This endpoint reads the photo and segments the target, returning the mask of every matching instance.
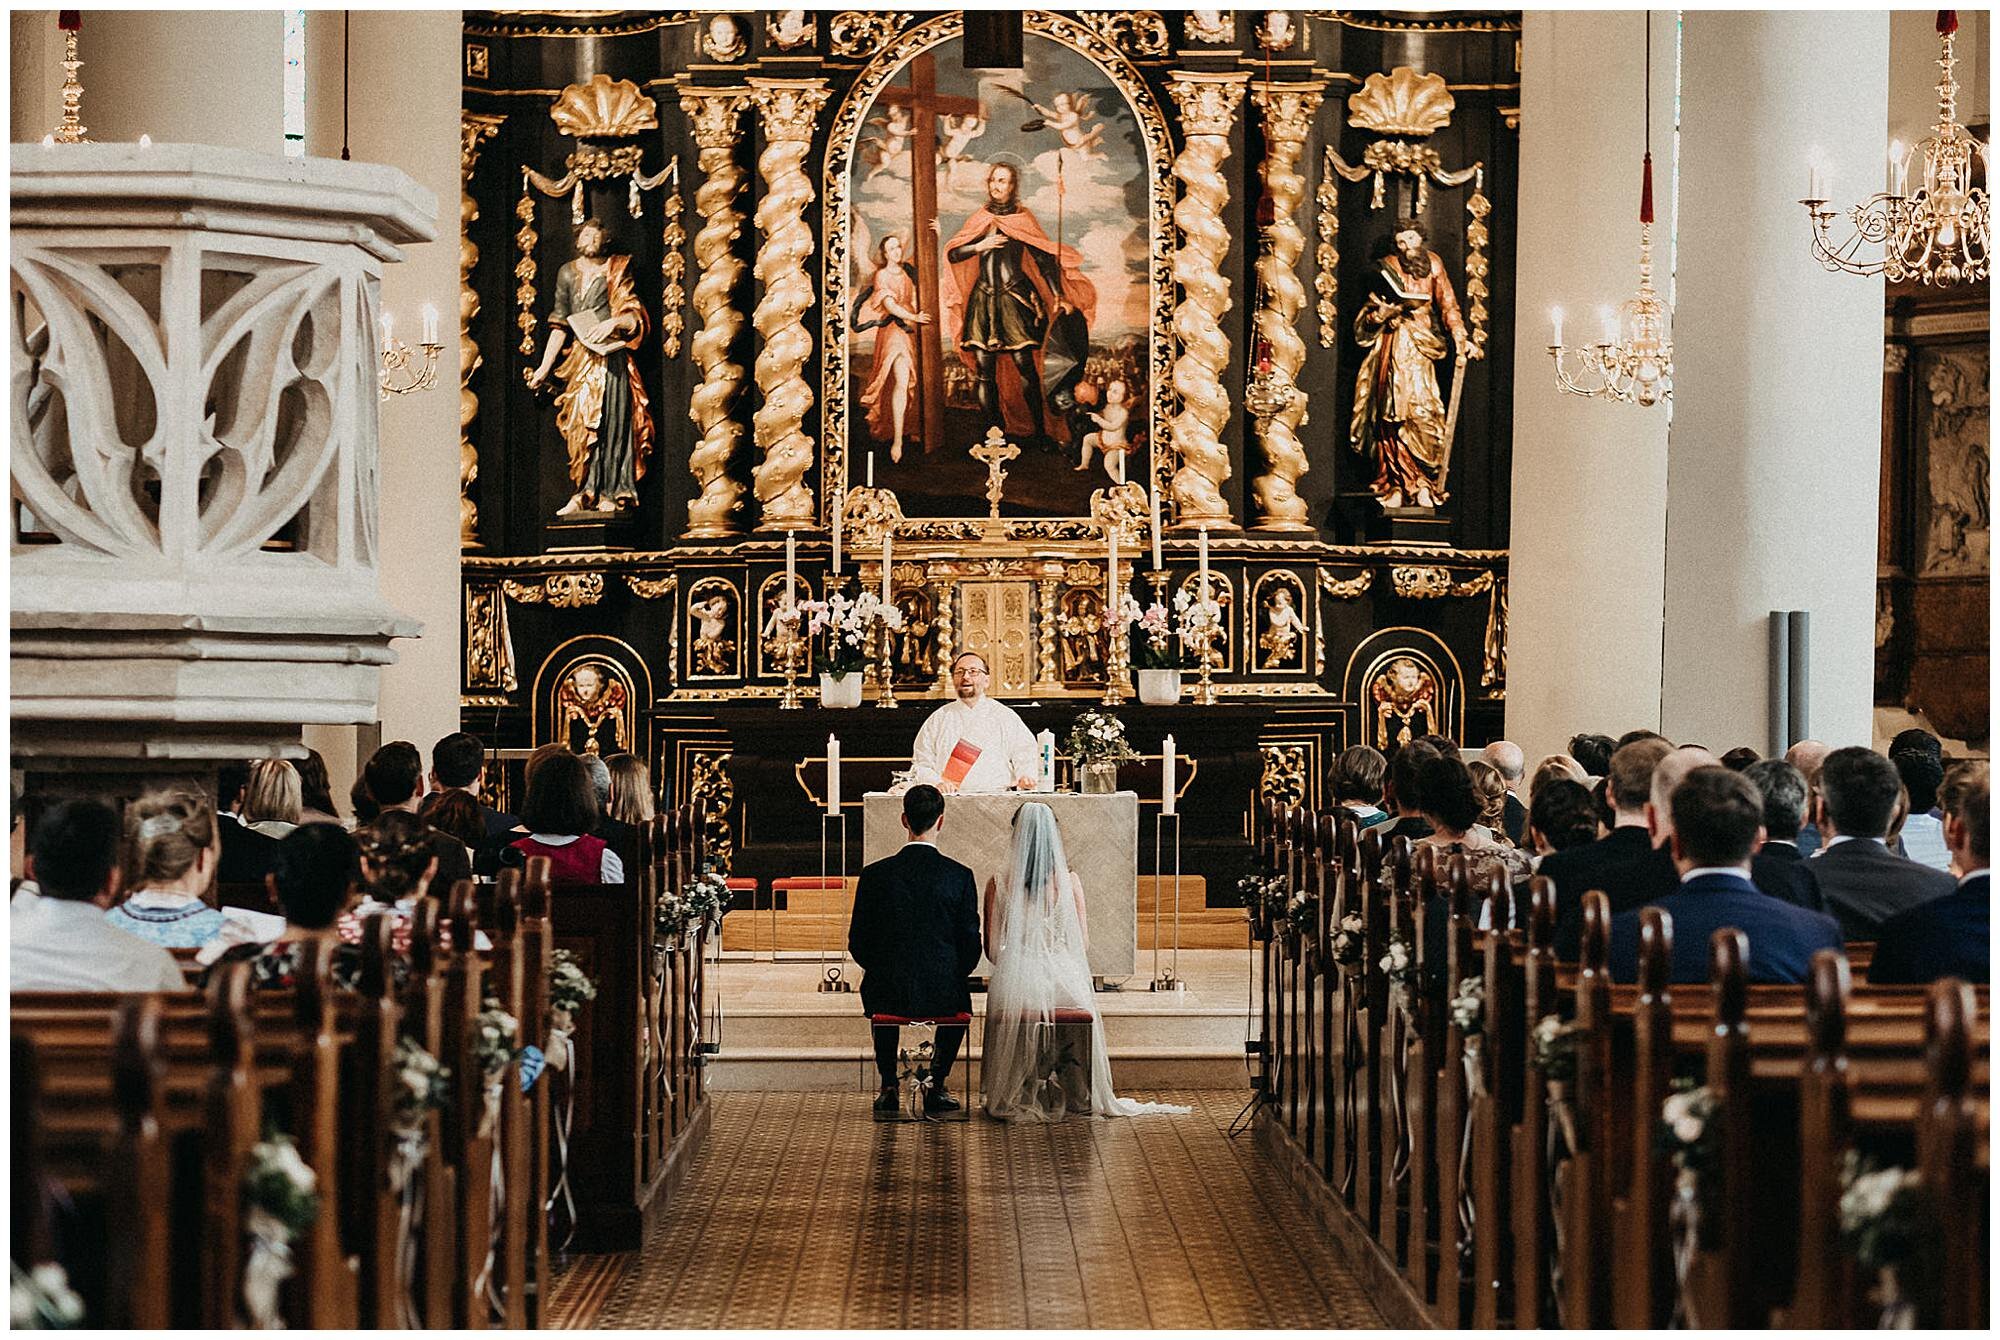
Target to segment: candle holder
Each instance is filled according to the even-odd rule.
[[[430,390],[436,383],[438,360],[444,345],[428,339],[420,344],[421,358],[403,341],[386,336],[380,352],[379,399],[385,401],[395,395],[403,395]]]
[[[886,621],[878,622],[877,631],[880,641],[879,664],[879,682],[880,690],[876,704],[877,708],[893,709],[899,706],[894,687],[893,632]]]
[[[76,76],[83,63],[78,54],[80,11],[61,11],[59,21],[65,42],[65,57],[61,63],[65,72],[65,78],[61,90],[63,109],[61,119],[51,136],[55,143],[73,144],[91,142],[81,118],[81,102],[84,90]]]
[[[805,646],[798,634],[800,612],[795,607],[777,612],[777,629],[770,649],[783,668],[786,681],[777,706],[782,710],[799,710],[805,706],[805,695],[797,683]]]
[[[1108,619],[1105,631],[1108,644],[1106,661],[1107,673],[1105,689],[1099,700],[1101,706],[1114,707],[1123,704],[1126,699],[1125,689],[1130,685],[1129,669],[1130,655],[1129,631],[1122,626],[1122,620],[1117,618]]]
[[[1196,705],[1214,705],[1217,701],[1217,691],[1211,680],[1212,667],[1218,656],[1216,649],[1209,645],[1204,645],[1199,654],[1200,670],[1199,679],[1190,700]]]

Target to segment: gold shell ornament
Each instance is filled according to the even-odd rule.
[[[584,83],[567,86],[550,110],[550,115],[561,133],[572,138],[608,138],[632,136],[642,131],[659,129],[655,102],[629,80],[613,80],[601,72]]]
[[[1436,74],[1421,74],[1409,66],[1397,66],[1388,77],[1376,72],[1368,76],[1361,90],[1348,97],[1349,125],[1386,134],[1425,137],[1448,125],[1456,104],[1443,77]]]

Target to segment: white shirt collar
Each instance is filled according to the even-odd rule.
[[[1958,881],[1958,886],[1962,887],[1971,880],[1988,878],[1991,873],[1990,868],[1982,868],[1963,875]]]
[[[1829,850],[1845,842],[1858,839],[1853,835],[1839,835],[1831,838],[1823,845],[1822,850]],[[1887,848],[1887,838],[1877,837],[1869,839]]]
[[[1766,838],[1765,846],[1776,845],[1783,845],[1797,849],[1797,843],[1795,839],[1788,839]]]
[[[1727,876],[1747,883],[1750,879],[1750,875],[1742,866],[1726,866],[1722,867],[1698,867],[1689,871],[1680,877],[1683,885],[1694,880],[1711,876]]]
[[[927,838],[919,838],[914,837],[906,839],[905,846],[918,845],[923,845],[936,850],[937,844],[935,837]]]

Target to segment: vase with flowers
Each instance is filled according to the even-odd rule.
[[[868,649],[882,625],[893,631],[901,628],[904,618],[900,607],[884,603],[873,590],[864,590],[855,599],[836,589],[827,599],[802,602],[800,609],[808,620],[808,630],[813,639],[820,673],[822,707],[851,708],[860,706]]]
[[[1181,689],[1181,655],[1174,645],[1174,630],[1167,606],[1157,601],[1142,609],[1136,599],[1125,596],[1117,613],[1106,617],[1113,634],[1131,637],[1133,667],[1140,701],[1149,705],[1171,705],[1178,702]]]
[[[1139,757],[1129,744],[1122,721],[1103,712],[1088,709],[1073,722],[1068,739],[1068,750],[1078,769],[1080,792],[1084,794],[1110,794],[1117,789],[1116,772],[1119,763]]]

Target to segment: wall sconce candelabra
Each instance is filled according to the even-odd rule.
[[[1989,193],[1972,181],[1973,153],[1985,160],[1988,149],[1956,122],[1955,34],[1959,25],[1954,11],[1939,11],[1937,25],[1940,41],[1939,119],[1932,132],[1915,147],[1923,152],[1923,182],[1913,195],[1908,192],[1909,158],[1915,154],[1892,142],[1889,156],[1887,189],[1846,211],[1854,232],[1838,246],[1829,239],[1829,226],[1837,214],[1828,204],[1823,174],[1817,165],[1809,165],[1809,196],[1802,201],[1812,225],[1812,255],[1830,272],[1885,276],[1890,282],[1910,280],[1941,287],[1983,281],[1989,274]],[[1862,252],[1878,245],[1883,249],[1877,259],[1864,259]]]
[[[1640,211],[1641,233],[1637,292],[1614,313],[1608,306],[1603,309],[1603,335],[1597,342],[1573,347],[1563,345],[1563,310],[1553,309],[1551,353],[1558,390],[1566,394],[1651,406],[1672,398],[1673,358],[1669,308],[1653,288],[1652,227],[1654,220],[1652,166],[1650,151],[1650,91],[1651,17],[1645,14],[1646,30],[1644,143]]]
[[[379,350],[379,399],[386,401],[391,397],[429,390],[435,385],[438,360],[444,346],[438,339],[438,312],[434,305],[426,304],[422,310],[423,332],[421,341],[416,350],[393,335],[393,317],[386,310],[381,319],[381,344]]]

